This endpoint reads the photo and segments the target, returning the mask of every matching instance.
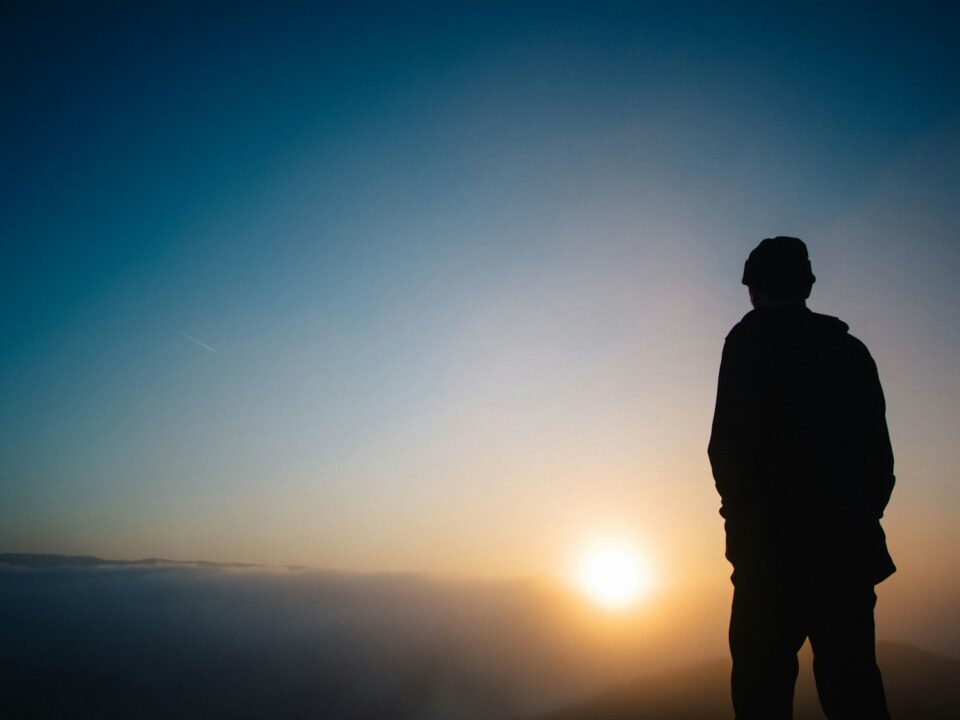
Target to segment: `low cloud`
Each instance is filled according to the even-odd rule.
[[[655,656],[649,636],[645,647],[634,632],[590,627],[577,600],[560,588],[529,582],[451,582],[413,575],[363,575],[322,572],[155,564],[151,565],[93,565],[85,567],[0,567],[0,655],[7,712],[42,717],[292,717],[481,720],[526,716],[600,688],[612,680],[644,673],[643,655]]]

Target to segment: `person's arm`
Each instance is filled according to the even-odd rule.
[[[895,483],[893,454],[885,415],[886,404],[876,365],[867,348],[858,340],[852,338],[854,363],[853,368],[855,375],[850,381],[856,393],[853,399],[855,411],[852,424],[856,431],[856,454],[852,459],[859,469],[861,490],[866,509],[874,520],[881,518],[889,500]]]
[[[876,365],[867,351],[867,369],[865,373],[869,417],[867,425],[868,437],[867,450],[871,458],[872,494],[873,505],[872,509],[876,518],[881,518],[890,498],[895,484],[894,459],[885,415],[886,411],[885,400]]]
[[[717,396],[708,451],[717,490],[720,495],[723,508],[720,513],[726,517],[742,503],[747,478],[750,472],[749,424],[750,420],[747,401],[746,373],[741,351],[734,340],[728,338],[724,347],[718,379]]]

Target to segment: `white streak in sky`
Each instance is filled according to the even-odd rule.
[[[183,337],[189,340],[203,348],[211,352],[216,354],[217,352],[214,348],[207,344],[193,337],[188,334],[178,330],[177,333]]]

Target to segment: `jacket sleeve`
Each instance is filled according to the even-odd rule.
[[[862,346],[863,365],[861,390],[865,415],[862,420],[864,449],[864,463],[867,474],[866,478],[870,495],[871,510],[875,518],[881,518],[890,498],[895,483],[894,460],[885,414],[886,410],[885,400],[876,365],[866,348]]]
[[[749,495],[747,491],[755,458],[751,457],[749,392],[748,383],[749,375],[735,341],[728,337],[724,347],[719,374],[715,409],[708,452],[716,485],[722,504],[721,514],[726,518],[733,514]]]

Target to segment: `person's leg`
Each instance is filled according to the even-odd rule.
[[[872,584],[853,587],[836,588],[819,594],[815,610],[811,618],[810,639],[814,654],[814,671],[818,693],[824,713],[829,720],[889,720],[882,678],[876,662],[875,645],[874,610],[876,598]]]
[[[745,583],[738,580],[735,586],[729,636],[733,667],[731,682],[732,696],[736,720],[788,720],[792,719],[794,687],[798,671],[797,654],[806,637],[797,614],[796,604],[786,586],[768,582]]]

